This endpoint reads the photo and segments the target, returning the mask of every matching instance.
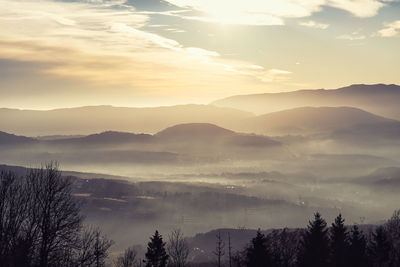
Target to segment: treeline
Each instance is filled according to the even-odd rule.
[[[145,256],[145,260],[139,259],[135,250],[131,247],[126,249],[124,253],[112,261],[109,257],[109,250],[114,242],[106,238],[96,227],[83,226],[83,218],[80,213],[81,206],[77,199],[72,196],[72,179],[62,176],[56,163],[51,163],[39,169],[31,169],[26,176],[19,177],[13,172],[0,172],[0,267],[99,267],[113,265],[119,267],[130,267],[137,266],[158,267],[167,266],[181,267],[186,266],[189,253],[189,247],[180,230],[174,230],[169,236],[168,246],[163,240],[157,230],[148,245],[148,250]]]
[[[128,248],[118,257],[110,260],[109,249],[114,243],[103,235],[100,230],[94,227],[85,226],[81,214],[81,205],[72,193],[72,180],[62,176],[57,164],[51,163],[40,169],[32,169],[23,177],[17,177],[13,172],[0,172],[0,267],[51,267],[56,266],[77,267],[104,266],[113,265],[119,267],[182,267],[187,266],[264,267],[400,267],[400,211],[396,211],[387,222],[365,233],[356,225],[349,228],[345,226],[344,219],[339,214],[330,227],[318,212],[305,230],[275,230],[265,236],[259,229],[256,235],[245,248],[235,248],[231,241],[230,234],[225,241],[219,232],[217,236],[213,262],[198,264],[189,261],[190,248],[187,241],[179,229],[171,232],[166,243],[157,230],[150,239],[144,259],[140,259],[133,247]]]
[[[340,213],[329,228],[326,222],[317,211],[314,216],[314,220],[310,221],[306,229],[291,231],[286,229],[280,230],[276,230],[267,235],[262,234],[258,229],[256,236],[252,239],[244,250],[236,252],[228,261],[228,266],[241,267],[350,267],[396,267],[400,266],[400,211],[396,211],[390,219],[384,224],[377,227],[371,231],[365,234],[356,224],[349,228],[345,226],[344,221]]]
[[[131,265],[117,265],[122,266],[139,266],[143,263],[147,267],[165,267],[169,266],[180,267],[187,266],[246,267],[400,267],[400,209],[384,224],[377,227],[365,234],[356,224],[350,227],[345,226],[344,220],[340,214],[335,219],[330,228],[318,212],[314,214],[314,218],[305,229],[295,230],[274,230],[266,236],[259,230],[244,249],[235,251],[229,233],[225,241],[219,231],[216,236],[216,244],[213,252],[214,261],[205,263],[194,263],[188,262],[189,248],[188,244],[180,231],[175,229],[170,236],[167,244],[163,242],[161,236],[158,231],[151,237],[147,247],[147,251],[144,262],[139,260],[135,257],[131,258]],[[131,254],[136,255],[135,250],[128,249],[120,259],[128,259]]]

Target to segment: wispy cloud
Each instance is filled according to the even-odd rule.
[[[378,12],[385,4],[377,0],[307,0],[298,0],[294,1],[290,0],[271,0],[267,1],[261,0],[249,0],[247,1],[237,0],[164,0],[177,7],[200,12],[204,14],[203,16],[188,16],[184,12],[164,14],[167,15],[179,16],[186,19],[191,19],[202,20],[208,22],[216,22],[228,24],[267,25],[282,25],[285,18],[302,18],[311,16],[313,13],[321,11],[324,6],[328,6],[344,10],[358,17],[370,17],[375,16]]]
[[[57,2],[50,1],[10,0],[0,0],[0,49],[2,57],[12,60],[49,63],[39,71],[48,75],[82,80],[103,86],[126,88],[132,92],[137,90],[141,94],[152,94],[179,95],[184,89],[187,94],[204,92],[204,88],[208,88],[218,96],[239,92],[245,88],[258,88],[264,82],[278,82],[283,73],[270,72],[263,69],[249,70],[245,67],[253,63],[224,59],[219,53],[197,47],[187,47],[175,40],[144,30],[150,19],[149,15],[137,12],[134,8],[127,6],[124,1]],[[255,81],[249,82],[249,78]]]
[[[338,39],[344,40],[348,40],[353,41],[362,40],[366,39],[366,36],[362,34],[361,34],[357,31],[356,31],[349,34],[345,34],[335,37]]]
[[[333,0],[329,1],[326,1],[325,5],[340,9],[347,11],[357,17],[372,17],[376,15],[381,8],[385,6],[384,1],[372,0]]]
[[[399,20],[392,22],[383,24],[386,27],[378,31],[377,35],[383,37],[393,37],[398,35],[400,31],[400,20]]]
[[[256,77],[262,81],[267,83],[276,82],[283,82],[287,81],[291,79],[290,74],[291,76],[292,72],[286,70],[276,69],[267,69],[269,70],[264,69],[264,67],[257,65],[248,65],[250,66],[245,66],[239,69],[238,71],[243,73],[246,74],[251,75]]]
[[[299,25],[312,28],[321,29],[327,29],[329,26],[329,24],[319,23],[312,20],[308,20],[310,21],[303,21],[299,23]]]

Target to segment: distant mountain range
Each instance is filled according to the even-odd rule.
[[[243,95],[233,96],[215,101],[210,104],[216,106],[234,108],[260,114],[268,113],[301,107],[340,106],[347,106],[359,108],[386,117],[396,119],[400,119],[400,110],[398,104],[400,101],[400,86],[392,84],[391,85],[379,84],[369,85],[358,84],[332,90],[327,90],[323,89],[317,90],[302,90],[289,92]]]
[[[271,135],[292,134],[306,134],[353,126],[362,124],[393,123],[388,118],[400,120],[400,86],[379,84],[375,85],[354,85],[333,90],[305,90],[281,93],[234,96],[215,101],[210,105],[185,105],[165,107],[143,108],[135,108],[104,106],[98,106],[62,109],[43,111],[32,110],[0,109],[0,131],[27,136],[40,136],[40,140],[52,140],[65,139],[61,135],[69,135],[70,139],[97,132],[129,132],[154,134],[174,125],[196,123],[207,123],[238,132],[254,133]],[[131,137],[113,134],[116,139],[133,138],[138,141],[142,142],[151,137],[145,135]],[[104,136],[91,136],[89,139],[104,138]],[[192,129],[198,134],[199,129]]]
[[[243,97],[256,108],[263,106],[267,109],[287,106],[313,100],[317,106],[297,107],[258,115],[232,108],[198,105],[190,105],[154,108],[122,108],[107,106],[88,107],[42,111],[0,109],[0,149],[0,161],[11,164],[29,164],[57,160],[71,166],[115,164],[173,164],[181,166],[190,163],[208,163],[263,160],[290,160],[294,158],[303,159],[303,154],[367,154],[386,157],[387,151],[395,150],[400,144],[400,121],[373,114],[358,107],[338,106],[322,106],[345,96],[347,103],[359,98],[361,103],[366,103],[397,111],[399,86],[391,85],[378,85],[372,86],[354,85],[349,87],[333,90],[300,91],[288,93],[257,95]],[[243,96],[229,98],[234,102]],[[319,97],[332,100],[319,102]],[[388,104],[382,102],[385,96]]]
[[[96,164],[115,163],[167,164],[210,161],[215,162],[229,158],[253,158],[261,155],[262,157],[282,154],[284,150],[281,143],[265,136],[238,133],[212,124],[204,123],[179,124],[152,135],[110,131],[90,135],[82,137],[75,137],[71,138],[67,135],[65,139],[59,137],[55,140],[42,140],[0,132],[0,147],[4,148],[4,152],[0,159],[6,162],[14,162],[19,164],[34,159],[44,162],[54,159],[61,162],[77,164],[92,163]]]
[[[244,134],[235,132],[218,126],[213,124],[205,123],[189,123],[176,125],[165,129],[153,135],[147,134],[139,134],[123,132],[109,131],[82,137],[75,137],[71,138],[67,137],[63,139],[60,137],[54,140],[44,140],[19,136],[25,140],[35,141],[38,143],[49,145],[77,145],[81,146],[92,145],[101,146],[114,145],[135,144],[139,146],[142,144],[148,145],[149,144],[159,145],[166,144],[170,145],[183,144],[196,144],[201,143],[205,146],[219,144],[243,146],[254,144],[261,145],[279,145],[279,142],[273,140],[265,136],[259,136],[252,134]],[[8,134],[3,132],[3,136],[15,136]]]
[[[369,125],[400,124],[398,121],[392,120],[379,116],[370,113],[356,108],[348,107],[303,107],[271,113],[249,118],[243,121],[242,125],[248,128],[247,130],[255,133],[273,135],[298,134],[302,135],[322,133],[344,129],[361,125]]]
[[[357,143],[362,142],[374,142],[380,145],[382,140],[391,142],[400,139],[400,121],[389,119],[352,107],[303,107],[256,116],[238,117],[236,122],[231,118],[231,130],[209,123],[185,123],[168,127],[153,135],[149,134],[138,134],[121,131],[104,131],[98,134],[92,134],[85,136],[64,136],[31,138],[0,132],[0,145],[32,144],[85,146],[99,146],[103,147],[127,144],[135,144],[136,149],[150,149],[150,151],[158,151],[165,148],[176,150],[180,146],[187,148],[202,143],[204,148],[216,145],[228,147],[234,146],[250,147],[264,147],[278,145],[280,143],[266,136],[304,135],[319,135],[331,139]]]
[[[111,106],[97,106],[59,109],[43,111],[34,110],[0,109],[0,130],[7,132],[20,134],[28,136],[53,135],[74,135],[78,134],[83,135],[111,130],[116,131],[142,133],[156,133],[168,127],[179,124],[186,123],[210,123],[229,128],[232,125],[239,119],[243,119],[253,115],[249,112],[241,111],[229,108],[222,108],[209,105],[184,105],[164,107],[144,108],[115,107]]]

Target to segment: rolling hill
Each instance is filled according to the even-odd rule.
[[[329,132],[351,127],[357,127],[357,125],[372,125],[384,123],[400,123],[394,120],[387,119],[356,108],[346,107],[302,107],[293,109],[270,113],[246,119],[243,124],[247,126],[247,130],[255,133],[272,135],[301,134],[303,135]]]
[[[81,137],[77,137],[61,139],[49,140],[43,140],[48,142],[46,143],[61,144],[65,144],[88,145],[114,145],[130,143],[145,143],[149,142],[153,140],[153,136],[148,134],[138,134],[123,132],[109,131],[105,131],[107,132],[102,132],[97,134],[93,134]]]
[[[0,109],[0,121],[2,122],[0,130],[7,132],[12,132],[27,136],[50,135],[86,135],[96,132],[111,131],[145,133],[155,133],[173,125],[185,123],[212,123],[228,128],[239,120],[253,115],[250,113],[229,108],[223,108],[207,105],[182,105],[178,106],[161,107],[143,108],[136,108],[105,106],[97,106],[59,109],[42,111],[34,110]]]
[[[35,139],[23,136],[19,136],[0,131],[0,146],[11,146],[18,145],[31,144],[36,142],[36,140]]]
[[[274,140],[269,137],[238,133],[212,124],[204,123],[191,123],[172,126],[153,135],[110,131],[86,136],[67,139],[43,140],[21,137],[24,140],[33,140],[35,145],[16,146],[11,143],[0,157],[0,161],[10,164],[26,164],[34,159],[34,163],[46,162],[52,160],[56,160],[68,166],[82,166],[86,164],[95,165],[114,164],[162,164],[183,164],[204,162],[213,163],[228,159],[240,159],[274,157],[288,153],[282,147],[280,142]]]
[[[210,104],[221,107],[227,107],[244,110],[258,114],[262,114],[307,106],[311,107],[330,106],[349,106],[358,108],[393,119],[400,119],[400,110],[397,105],[400,101],[400,86],[392,84],[391,85],[379,84],[370,85],[359,84],[337,89],[302,90],[289,92],[246,95],[233,96],[215,101]]]
[[[210,123],[189,123],[187,124],[183,124],[175,125],[164,130],[156,134],[157,138],[162,139],[168,141],[173,141],[173,140],[181,142],[184,141],[192,141],[196,142],[201,141],[209,141],[213,139],[220,139],[236,135],[236,133],[230,130],[225,129]]]

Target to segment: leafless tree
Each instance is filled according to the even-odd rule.
[[[52,266],[103,266],[109,247],[113,243],[102,235],[98,229],[87,229],[82,232],[82,217],[80,213],[80,206],[72,195],[72,180],[61,176],[57,163],[51,163],[39,169],[33,169],[24,177],[17,177],[12,173],[0,172],[0,266],[39,266],[43,267]]]
[[[21,265],[21,261],[24,256],[20,255],[22,257],[16,257],[16,255],[23,250],[22,241],[24,238],[22,229],[26,218],[26,214],[28,206],[27,195],[22,183],[14,173],[8,172],[1,172],[0,175],[0,263],[6,263],[11,266],[14,265]]]
[[[79,235],[82,222],[82,218],[80,214],[80,208],[78,204],[73,198],[71,193],[72,181],[68,178],[62,177],[60,172],[56,163],[49,163],[43,168],[31,170],[26,179],[27,186],[30,190],[30,201],[31,205],[29,208],[29,234],[33,239],[33,241],[38,250],[37,264],[42,267],[46,267],[50,265],[55,265],[74,242]]]
[[[216,248],[214,252],[213,252],[217,257],[217,266],[220,267],[221,267],[221,262],[222,258],[225,254],[224,247],[225,249],[225,244],[223,240],[222,239],[220,231],[219,230],[216,236],[217,240],[216,244]]]
[[[77,246],[72,253],[73,253],[71,261],[76,263],[74,265],[78,267],[89,266],[99,267],[105,265],[105,260],[108,255],[108,249],[112,246],[113,242],[106,237],[102,235],[98,228],[89,227],[84,230],[83,231],[78,241]]]
[[[118,257],[115,264],[116,267],[135,267],[139,265],[140,261],[137,260],[137,253],[133,247],[130,247],[125,250],[124,254]]]
[[[232,267],[232,250],[231,241],[230,232],[228,232],[228,251],[229,263],[229,267]]]
[[[246,256],[246,250],[243,250],[239,251],[235,251],[237,252],[233,253],[231,263],[232,261],[232,266],[237,267],[242,267],[246,266],[246,260],[245,262]]]
[[[189,246],[180,229],[175,229],[169,234],[169,239],[167,243],[167,250],[170,257],[170,264],[175,267],[183,267],[187,265],[187,261],[189,254]]]

